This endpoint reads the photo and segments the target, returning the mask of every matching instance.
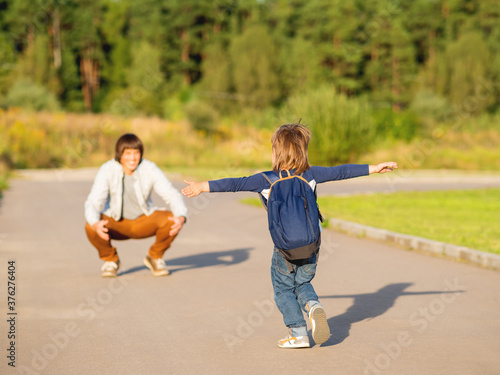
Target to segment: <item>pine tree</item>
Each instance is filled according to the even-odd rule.
[[[232,67],[232,76],[236,93],[243,97],[245,102],[258,108],[263,108],[273,103],[281,97],[280,86],[278,76],[278,64],[277,57],[278,49],[268,31],[264,26],[257,25],[248,27],[242,35],[234,38],[231,42],[230,51],[230,55]]]
[[[234,93],[232,89],[230,60],[229,55],[222,41],[218,40],[207,46],[204,51],[204,57],[202,65],[202,74],[201,89],[199,93],[202,98],[208,101],[217,108],[221,110],[225,110],[231,107],[232,102],[238,102],[238,97]]]

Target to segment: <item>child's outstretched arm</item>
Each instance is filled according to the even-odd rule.
[[[203,192],[210,192],[209,184],[208,181],[199,182],[195,182],[184,180],[184,182],[189,185],[181,190],[182,194],[188,197],[194,197],[202,193]]]
[[[395,168],[399,168],[396,162],[384,162],[376,165],[369,165],[369,174],[376,173],[385,173],[391,171]]]

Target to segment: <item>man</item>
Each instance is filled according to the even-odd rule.
[[[156,236],[156,240],[149,250],[144,263],[152,272],[154,276],[163,276],[169,274],[164,261],[162,257],[186,221],[187,210],[182,196],[172,185],[165,175],[156,164],[143,158],[144,147],[140,139],[135,134],[124,134],[118,139],[115,149],[115,158],[103,164],[98,171],[89,195],[85,203],[85,217],[87,222],[85,228],[88,239],[97,250],[104,263],[101,269],[103,277],[115,277],[120,266],[120,262],[116,248],[111,245],[111,240],[123,240],[133,238],[137,239]],[[155,206],[150,198],[153,190],[170,206],[171,211],[162,210]]]

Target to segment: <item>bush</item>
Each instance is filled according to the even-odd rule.
[[[215,133],[216,128],[216,124],[218,120],[218,114],[216,110],[208,104],[204,102],[200,101],[195,101],[188,103],[185,107],[185,111],[187,118],[194,130],[200,131],[208,135]]]
[[[43,86],[37,84],[25,79],[22,79],[15,82],[6,96],[6,103],[7,107],[19,107],[30,110],[37,111],[54,111],[59,110],[60,106],[57,99],[53,93]]]
[[[450,108],[450,104],[447,99],[428,90],[424,90],[416,93],[411,103],[410,108],[421,117],[425,119],[432,119],[438,121],[442,119],[446,115]]]
[[[104,111],[115,115],[124,116],[151,115],[162,115],[163,109],[162,110],[161,96],[158,92],[149,91],[144,88],[145,87],[135,86],[116,90],[109,92],[102,101],[101,105]]]
[[[396,113],[390,108],[385,108],[374,111],[373,115],[376,126],[378,138],[389,138],[397,140],[403,140],[406,142],[410,142],[418,133],[420,126],[418,118],[412,110],[408,110]]]
[[[301,117],[314,134],[309,149],[309,154],[313,162],[331,165],[339,163],[351,162],[368,150],[375,136],[376,127],[371,114],[371,110],[367,102],[361,99],[347,97],[336,93],[334,87],[325,86],[317,90],[291,97],[286,104],[284,111],[288,119],[292,118],[295,122]]]

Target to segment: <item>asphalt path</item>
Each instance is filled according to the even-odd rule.
[[[30,172],[12,181],[0,204],[1,303],[0,336],[1,347],[0,374],[262,374],[279,373],[354,374],[500,374],[500,273],[474,266],[403,250],[380,242],[346,236],[329,230],[325,230],[317,275],[313,283],[326,311],[333,336],[323,345],[301,350],[285,350],[277,348],[277,341],[288,333],[274,304],[269,271],[272,249],[264,210],[240,204],[238,200],[251,195],[245,193],[204,195],[187,201],[190,211],[188,223],[164,257],[172,275],[159,278],[153,277],[142,261],[152,240],[133,240],[116,243],[123,266],[116,280],[100,278],[101,261],[84,234],[83,203],[90,189],[95,169],[73,172]],[[354,192],[443,189],[500,186],[499,179],[486,176],[400,176],[390,179],[371,176],[348,181],[321,185],[320,194],[348,194]],[[8,305],[9,260],[15,279],[14,305]]]

